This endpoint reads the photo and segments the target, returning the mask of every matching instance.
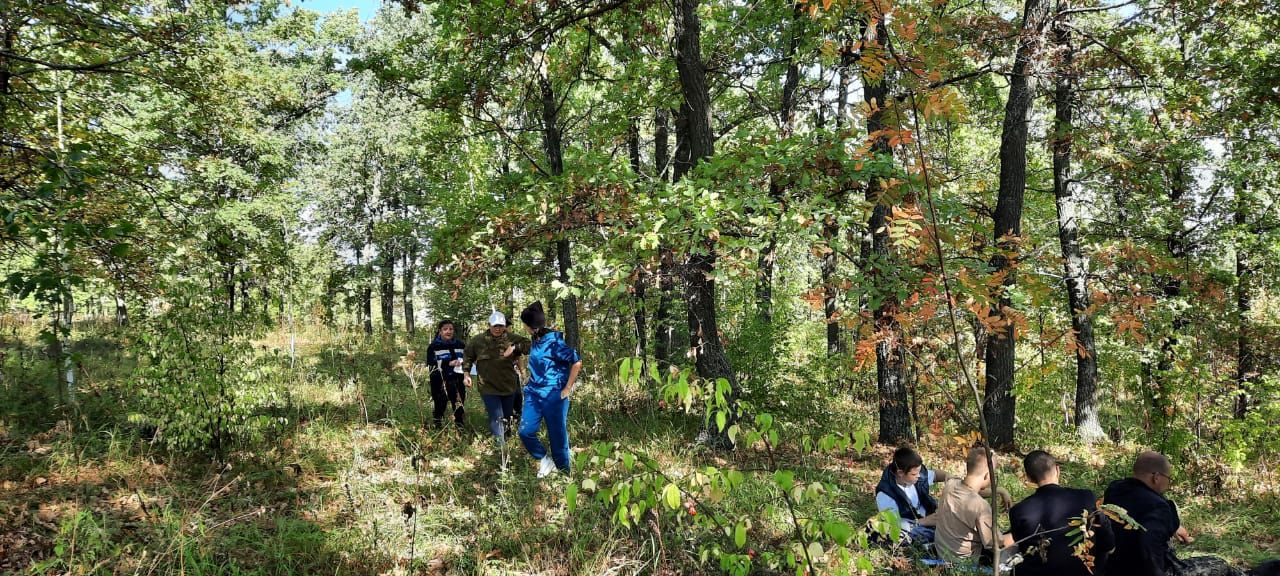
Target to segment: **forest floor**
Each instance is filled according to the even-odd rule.
[[[16,340],[0,341],[7,358],[0,399],[11,404],[0,423],[0,573],[29,574],[666,574],[716,572],[713,564],[699,565],[697,544],[679,518],[654,516],[629,529],[611,522],[612,510],[583,496],[575,513],[566,512],[565,478],[535,479],[534,465],[517,442],[511,442],[512,466],[504,473],[484,427],[483,409],[477,397],[468,397],[465,429],[424,430],[421,423],[431,404],[426,388],[415,391],[395,365],[406,346],[315,331],[300,339],[297,360],[284,384],[289,400],[282,422],[261,440],[229,451],[224,462],[174,457],[143,439],[118,411],[132,363],[109,336],[82,347],[84,415],[73,431],[65,420],[31,414],[40,406],[18,376],[38,377],[37,356]],[[590,450],[593,442],[618,442],[652,456],[676,474],[708,465],[764,471],[764,455],[748,447],[726,455],[694,446],[699,418],[667,407],[647,391],[619,389],[602,360],[590,369],[570,415],[570,430],[575,452]],[[1208,464],[1181,474],[1172,494],[1196,540],[1179,554],[1216,554],[1242,566],[1280,555],[1280,491],[1272,465],[1236,473]],[[878,446],[861,453],[811,454],[784,450],[781,457],[800,480],[822,480],[840,487],[837,515],[858,527],[874,513],[872,490],[891,449]],[[836,431],[874,430],[875,406],[821,386],[795,383],[786,412],[805,415],[804,424]],[[1089,448],[1060,443],[1040,446],[1062,457],[1065,484],[1102,490],[1108,480],[1122,476],[1137,446],[1112,444]],[[755,519],[749,540],[764,545],[786,539],[790,527],[772,511],[777,490],[764,474],[749,474],[729,501],[738,513]],[[953,471],[960,469],[961,441],[933,436],[921,442],[927,463]],[[1017,499],[1032,491],[1019,477],[1017,458],[1004,458],[1000,477]],[[823,572],[848,574],[853,568],[832,560]],[[870,551],[875,566],[893,565],[884,552]],[[263,344],[288,350],[282,334]]]

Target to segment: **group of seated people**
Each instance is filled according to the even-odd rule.
[[[1060,486],[1060,469],[1054,457],[1040,449],[1027,454],[1022,462],[1027,479],[1038,486],[1035,492],[1014,506],[1009,492],[999,487],[996,492],[1009,512],[1011,531],[995,543],[992,530],[993,514],[989,504],[991,469],[997,455],[982,447],[974,447],[967,455],[962,479],[924,466],[920,454],[906,446],[895,452],[875,490],[878,510],[897,512],[903,530],[913,543],[931,545],[938,558],[955,566],[978,566],[989,563],[998,544],[1002,559],[1020,555],[1016,575],[1094,576],[1107,573],[1123,576],[1238,576],[1242,573],[1217,557],[1176,558],[1170,545],[1173,538],[1187,544],[1193,540],[1180,522],[1177,506],[1163,495],[1171,487],[1172,466],[1165,456],[1156,452],[1143,452],[1134,462],[1131,476],[1109,484],[1102,502],[1123,508],[1141,529],[1113,526],[1106,515],[1098,513],[1093,491]],[[1086,512],[1090,518],[1088,554],[1075,554],[1074,531]],[[929,491],[933,484],[944,485],[936,499]]]

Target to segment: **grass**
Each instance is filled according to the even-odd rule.
[[[144,440],[122,417],[132,361],[119,351],[123,340],[105,330],[84,351],[83,415],[71,425],[48,400],[40,358],[18,338],[5,340],[4,402],[12,402],[0,430],[0,573],[60,574],[672,574],[716,571],[698,563],[699,543],[724,541],[677,515],[647,516],[632,529],[611,522],[612,509],[583,494],[575,514],[566,512],[565,479],[536,480],[531,459],[512,441],[512,469],[499,471],[495,447],[486,434],[479,398],[468,398],[465,429],[424,430],[420,425],[431,405],[426,388],[414,391],[394,366],[407,343],[311,330],[299,336],[298,358],[289,363],[287,337],[274,333],[259,345],[283,349],[281,382],[266,383],[287,391],[262,439],[229,451],[224,464],[169,454]],[[671,476],[686,477],[706,465],[747,470],[746,481],[722,504],[727,516],[751,519],[750,544],[763,549],[787,546],[792,528],[763,453],[750,447],[725,455],[691,446],[699,418],[660,405],[643,389],[620,390],[608,379],[608,367],[593,366],[570,414],[575,453],[588,450],[593,442],[616,442],[654,457]],[[1215,553],[1238,563],[1280,556],[1280,496],[1239,476],[1227,476],[1222,493],[1196,490],[1203,482],[1187,482],[1174,489],[1187,523],[1199,538],[1185,553]],[[876,446],[864,453],[807,454],[787,445],[777,455],[801,482],[827,481],[836,491],[799,507],[801,516],[837,518],[858,526],[875,512],[871,493],[890,448]],[[779,414],[784,438],[825,431],[874,430],[874,408],[849,394],[831,394],[796,377],[785,395],[768,393],[763,384],[747,393],[759,406]],[[1119,477],[1136,446],[1104,446],[1090,451],[1066,444],[1048,448],[1064,457],[1065,483],[1101,491],[1108,479]],[[956,471],[964,442],[936,436],[924,444],[928,463]],[[1005,458],[1000,479],[1018,498],[1031,491],[1019,478],[1015,458]],[[855,571],[850,563],[832,557],[825,569],[836,574]],[[869,551],[876,566],[892,564],[883,551]]]

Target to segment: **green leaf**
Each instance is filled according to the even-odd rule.
[[[577,502],[577,497],[579,489],[577,484],[570,483],[566,489],[565,498],[567,511],[570,515],[575,511]],[[591,479],[583,480],[584,485]]]
[[[681,495],[679,490],[673,483],[668,483],[663,490],[663,498],[665,502],[670,509],[675,510],[679,508],[681,503]]]
[[[775,484],[785,491],[790,491],[794,484],[794,473],[788,470],[779,470],[774,473],[774,478]]]
[[[737,547],[740,548],[744,547],[746,543],[746,528],[744,524],[738,523],[734,529],[734,542]]]

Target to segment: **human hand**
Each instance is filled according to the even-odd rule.
[[[560,398],[563,399],[568,399],[572,392],[571,389],[566,387],[561,390],[560,394]]]
[[[454,367],[461,365],[462,361],[461,359],[455,359],[451,361],[450,361],[449,365],[452,366],[456,366]]]
[[[515,346],[510,344],[503,354],[503,357],[510,357],[515,351]]]
[[[463,381],[465,386],[469,388],[472,387],[472,380],[469,374],[464,374],[464,376]]]
[[[1175,538],[1180,542],[1184,544],[1190,544],[1194,542],[1195,538],[1191,537],[1188,531],[1183,526],[1179,526],[1179,527],[1175,533]]]
[[[1003,503],[1004,508],[1008,509],[1012,507],[1012,499],[1011,495],[1007,490],[1003,488],[999,488],[997,491],[1002,503]]]

